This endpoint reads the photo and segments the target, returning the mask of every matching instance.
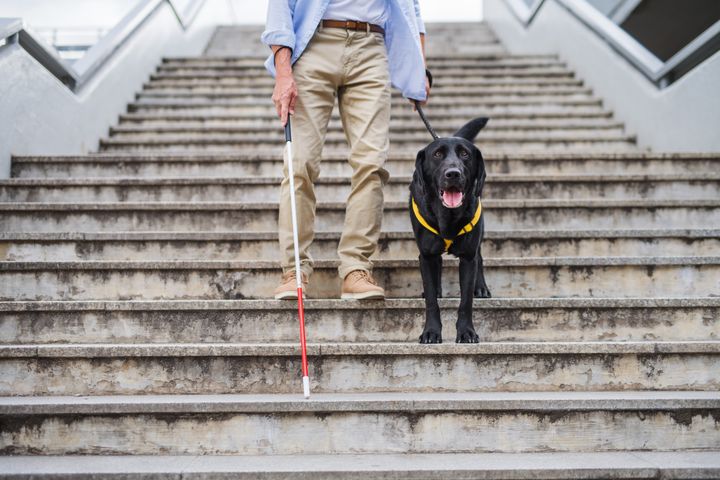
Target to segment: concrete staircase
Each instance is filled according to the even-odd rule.
[[[295,303],[266,300],[279,275],[275,227],[283,136],[270,104],[271,81],[262,68],[257,27],[219,28],[204,57],[165,59],[94,155],[14,157],[11,180],[0,181],[0,452],[0,475],[9,478],[517,479],[662,478],[720,478],[720,155],[664,154],[645,151],[560,58],[508,55],[486,26],[438,24],[429,26],[430,64],[438,82],[427,110],[437,130],[446,135],[474,116],[487,115],[492,120],[478,138],[490,173],[485,194],[487,279],[496,298],[475,302],[475,321],[482,344],[417,345],[424,315],[416,248],[410,232],[406,195],[416,151],[430,138],[405,101],[395,95],[384,229],[375,272],[391,298],[384,302],[340,302],[335,251],[349,186],[345,147],[337,116],[332,120],[318,188],[317,266],[306,306],[313,398],[301,399]],[[447,338],[452,338],[456,297],[441,300]],[[457,296],[456,261],[447,260],[445,293]]]

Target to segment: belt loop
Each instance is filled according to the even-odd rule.
[[[366,35],[370,36],[370,23],[368,22],[366,22]]]

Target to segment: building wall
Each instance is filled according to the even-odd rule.
[[[604,41],[553,0],[547,0],[529,27],[525,29],[511,13],[502,0],[485,0],[485,18],[501,40],[512,53],[556,53],[571,66],[584,81],[604,100],[607,107],[615,112],[617,118],[626,123],[629,132],[637,134],[639,145],[658,151],[676,152],[685,151],[720,152],[720,96],[717,89],[720,84],[720,51],[667,88],[661,90],[656,87]]]

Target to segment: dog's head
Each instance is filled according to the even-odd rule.
[[[415,165],[414,182],[420,190],[419,194],[430,196],[436,195],[444,207],[453,209],[461,207],[471,195],[477,197],[481,195],[486,175],[484,163],[481,152],[472,142],[480,131],[486,124],[489,118],[481,117],[469,122],[461,128],[450,137],[440,137],[418,152]]]

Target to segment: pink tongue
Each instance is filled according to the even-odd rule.
[[[443,200],[445,204],[449,207],[456,207],[460,205],[462,201],[463,193],[460,191],[443,191]]]

